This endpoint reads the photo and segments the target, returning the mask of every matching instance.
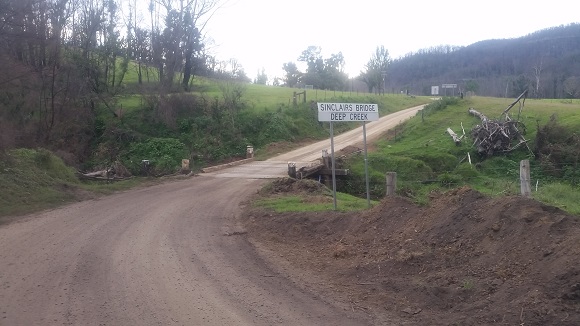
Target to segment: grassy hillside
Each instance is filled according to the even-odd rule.
[[[54,207],[74,201],[92,198],[98,194],[109,193],[116,190],[127,189],[141,183],[143,180],[133,179],[112,184],[96,183],[83,183],[76,177],[74,169],[64,164],[62,160],[47,150],[39,149],[15,149],[0,155],[0,187],[2,191],[0,197],[0,216],[17,215]]]
[[[298,89],[212,80],[197,77],[190,93],[160,94],[136,94],[118,98],[118,107],[122,108],[122,112],[114,117],[105,109],[99,117],[99,127],[93,159],[89,164],[98,165],[111,161],[119,160],[135,173],[139,169],[137,162],[143,159],[151,160],[159,173],[172,172],[167,158],[172,159],[177,169],[182,159],[188,157],[198,167],[245,155],[246,145],[252,145],[258,153],[269,144],[276,142],[299,142],[325,138],[329,133],[317,119],[316,101],[377,103],[383,114],[429,102],[429,98],[398,95],[379,95],[351,92],[307,90],[305,101],[303,93],[294,104],[294,94],[305,91]],[[335,125],[337,132],[353,128],[358,124],[341,123]],[[157,146],[142,146],[137,150],[137,143],[172,144]],[[178,147],[183,148],[180,155]]]
[[[473,147],[473,141],[469,135],[471,128],[480,123],[479,119],[468,114],[467,109],[472,107],[492,118],[499,118],[503,110],[511,103],[511,99],[473,97],[465,100],[448,99],[437,110],[427,109],[423,117],[417,116],[404,125],[396,135],[391,134],[376,144],[376,151],[369,155],[371,183],[373,197],[378,198],[384,195],[385,172],[397,172],[399,194],[411,197],[420,202],[427,202],[430,191],[468,185],[484,193],[492,195],[513,195],[519,193],[519,162],[523,159],[530,159],[532,170],[533,197],[560,207],[576,214],[580,214],[580,205],[577,201],[580,182],[580,170],[577,153],[572,153],[577,159],[563,162],[567,177],[557,176],[524,147],[508,154],[485,159],[478,156]],[[574,131],[580,128],[579,104],[567,101],[545,100],[527,100],[521,113],[521,120],[526,126],[526,138],[531,150],[535,151],[535,141],[538,128],[547,124],[556,117],[557,124],[565,129]],[[361,156],[350,157],[346,164],[353,171],[349,178],[339,182],[339,189],[364,195],[364,163]],[[450,126],[457,134],[462,134],[462,124],[467,135],[460,146],[456,146],[445,130]],[[513,118],[517,118],[518,106],[510,111]],[[468,153],[473,163],[469,163]]]

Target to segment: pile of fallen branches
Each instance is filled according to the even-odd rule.
[[[132,176],[128,169],[119,162],[115,160],[111,166],[105,169],[93,172],[84,173],[82,172],[78,172],[77,175],[80,179],[87,180],[96,180],[113,181],[117,181],[124,180]]]
[[[529,141],[524,138],[525,126],[519,119],[522,111],[527,93],[527,89],[512,103],[505,109],[499,119],[491,119],[471,107],[468,112],[473,115],[480,118],[481,124],[477,125],[471,130],[471,134],[474,139],[474,144],[479,155],[484,156],[492,156],[498,154],[510,152],[524,145],[531,151],[526,143]],[[509,115],[509,110],[518,103],[520,103],[518,118],[514,121]]]

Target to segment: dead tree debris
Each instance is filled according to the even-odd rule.
[[[447,128],[447,132],[452,138],[456,145],[460,145],[461,141],[461,140],[463,137],[464,136],[459,137],[451,128]]]
[[[471,114],[481,119],[481,124],[477,125],[471,130],[471,134],[474,139],[474,145],[477,149],[478,154],[485,157],[510,152],[524,145],[531,151],[527,144],[528,140],[525,139],[522,131],[525,131],[525,125],[519,120],[524,104],[527,92],[526,90],[511,104],[504,110],[500,119],[490,119],[482,113],[472,108],[467,111]],[[517,120],[513,120],[509,115],[509,110],[519,102],[520,106]]]
[[[93,172],[86,173],[78,172],[77,175],[80,179],[89,180],[119,181],[124,180],[132,176],[128,169],[119,162],[116,161],[111,164],[111,166],[105,169]]]

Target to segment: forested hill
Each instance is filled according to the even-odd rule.
[[[477,95],[498,97],[509,96],[516,96],[522,92],[525,87],[529,87],[531,96],[542,98],[578,98],[580,94],[580,24],[572,24],[538,31],[523,37],[512,39],[486,40],[464,47],[441,46],[422,50],[394,60],[390,67],[386,91],[409,90],[412,94],[429,95],[432,86],[444,84],[457,84],[461,91],[474,91]]]

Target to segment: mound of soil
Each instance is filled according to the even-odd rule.
[[[363,310],[378,324],[389,323],[415,325],[580,325],[580,218],[532,200],[520,197],[489,198],[469,188],[460,188],[444,194],[434,194],[429,207],[419,207],[404,198],[393,197],[384,199],[379,206],[361,213],[318,212],[314,213],[275,213],[255,208],[248,209],[242,217],[250,238],[259,246],[267,248],[289,267],[300,272],[303,281],[323,296],[329,296],[343,303],[346,309]]]
[[[269,196],[277,194],[288,194],[292,193],[299,194],[316,194],[325,195],[330,194],[330,191],[322,184],[313,180],[307,179],[298,180],[293,178],[286,177],[277,179],[267,186],[260,191],[260,195]]]

